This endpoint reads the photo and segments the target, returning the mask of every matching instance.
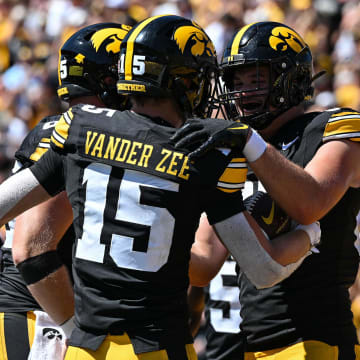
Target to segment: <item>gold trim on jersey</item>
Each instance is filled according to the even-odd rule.
[[[328,123],[340,120],[349,119],[360,119],[360,113],[359,113],[356,111],[344,111],[344,112],[333,114],[328,121]]]
[[[150,23],[156,19],[168,15],[161,15],[153,17],[152,17],[146,20],[145,20],[136,27],[132,32],[129,37],[127,41],[127,45],[125,59],[125,80],[132,80],[132,70],[134,51],[134,43],[137,37],[142,30]]]
[[[68,110],[68,111],[61,116],[54,129],[51,138],[51,142],[55,144],[58,147],[62,149],[64,148],[64,144],[68,137],[68,134],[71,123],[72,118],[73,120],[73,115],[71,109]]]
[[[30,156],[30,160],[32,160],[36,162],[47,152],[50,147],[50,139],[48,138],[42,138],[39,143],[36,149]]]
[[[218,189],[224,192],[230,193],[238,191],[244,188],[245,183],[248,169],[247,168],[246,158],[234,158],[228,165],[224,172],[221,176],[217,184]]]
[[[328,140],[346,138],[355,141],[360,141],[356,139],[360,137],[360,113],[353,111],[355,112],[344,112],[333,114],[328,121],[325,128],[323,136],[324,141]]]

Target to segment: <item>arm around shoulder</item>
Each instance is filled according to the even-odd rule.
[[[348,140],[333,140],[325,143],[320,147],[312,159],[304,169],[288,160],[270,145],[260,158],[251,163],[251,167],[271,196],[286,212],[291,218],[302,224],[309,224],[323,217],[342,197],[350,187],[358,187],[360,183],[360,164],[358,160],[360,156],[360,143]]]
[[[297,230],[288,232],[269,241],[255,221],[247,212],[242,212],[213,225],[219,237],[228,249],[240,267],[252,283],[258,288],[270,287],[283,280],[287,277],[299,267],[304,259],[310,254],[309,250],[314,239],[310,239],[308,231]],[[321,234],[320,230],[313,235],[318,242]]]

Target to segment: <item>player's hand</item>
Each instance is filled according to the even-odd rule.
[[[228,123],[213,121],[209,121],[206,119],[188,119],[182,127],[178,129],[175,133],[170,139],[174,144],[176,148],[180,148],[185,149],[191,152],[197,149],[211,137],[215,133],[222,130],[228,126]]]
[[[191,151],[188,158],[195,158],[200,157],[210,150],[216,148],[230,148],[242,151],[246,143],[251,131],[248,126],[240,122],[234,122],[229,125],[224,126],[223,123],[217,127],[212,124],[208,127],[205,120],[199,120],[195,119],[187,122],[183,127],[179,129],[171,139],[175,142],[175,147],[180,148],[185,148]]]

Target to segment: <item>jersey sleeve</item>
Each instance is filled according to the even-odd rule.
[[[39,182],[45,189],[49,195],[54,196],[64,190],[64,181],[63,160],[61,155],[51,149],[48,150],[40,160],[30,167],[30,169]]]
[[[246,209],[244,205],[242,193],[246,179],[248,170],[246,159],[243,157],[242,153],[235,151],[229,153],[226,149],[218,150],[218,151],[212,153],[217,155],[211,158],[211,162],[205,163],[206,167],[202,169],[213,173],[218,180],[213,187],[211,185],[205,192],[205,209],[209,222],[211,225],[224,220]],[[216,170],[220,168],[220,172]],[[222,155],[219,155],[219,150]],[[225,159],[225,164],[223,164]]]
[[[216,188],[210,193],[206,195],[205,210],[210,224],[212,225],[216,223],[224,220],[238,213],[242,212],[246,210],[243,200],[242,193],[241,191],[231,192],[225,192]]]
[[[240,191],[244,188],[248,170],[247,165],[246,158],[242,157],[234,157],[230,161],[225,170],[219,179],[217,185],[217,189],[224,192],[229,193]]]
[[[61,152],[65,150],[66,149],[67,141],[69,137],[69,133],[72,120],[74,116],[73,112],[71,107],[68,111],[62,114],[53,131],[51,137],[50,144],[53,149]]]
[[[360,142],[360,113],[354,110],[350,109],[342,108],[344,109],[339,109],[335,112],[331,114],[325,127],[323,135],[323,142],[331,140],[341,139],[345,139]]]
[[[18,149],[15,154],[16,160],[20,162],[23,167],[27,167],[31,166],[34,162],[38,161],[46,152],[50,147],[50,140],[51,134],[60,116],[56,115],[43,118],[27,135]]]

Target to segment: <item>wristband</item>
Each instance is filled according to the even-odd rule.
[[[72,332],[76,326],[74,320],[74,316],[73,316],[70,318],[60,325],[59,325],[62,329],[66,337],[67,338],[69,339],[71,335]]]
[[[253,130],[251,136],[249,140],[246,144],[243,150],[243,153],[246,158],[248,162],[253,162],[257,160],[265,151],[267,146],[267,144],[263,139],[257,132]]]
[[[310,238],[311,248],[310,250],[313,252],[320,252],[314,247],[317,246],[320,242],[321,236],[321,232],[320,223],[318,222],[314,222],[314,223],[307,225],[301,225],[301,224],[296,226],[295,230],[302,230],[306,232]]]

